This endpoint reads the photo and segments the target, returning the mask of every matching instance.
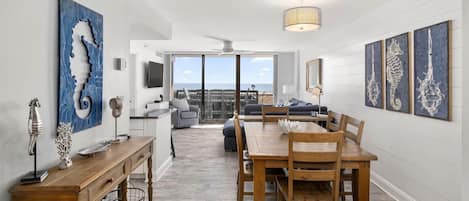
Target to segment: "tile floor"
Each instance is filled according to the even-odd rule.
[[[236,201],[236,188],[237,162],[236,153],[225,153],[223,147],[223,137],[221,128],[192,128],[188,129],[173,130],[173,135],[176,151],[176,156],[172,165],[161,179],[156,183],[154,193],[155,199],[159,201]],[[372,184],[371,189],[371,201],[394,201],[376,186]],[[245,196],[244,200],[248,201],[252,200],[252,196]],[[140,182],[130,181],[138,186],[144,184]],[[247,185],[246,190],[251,191],[253,185]],[[276,199],[271,197],[266,200],[273,201]]]

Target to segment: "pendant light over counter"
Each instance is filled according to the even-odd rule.
[[[300,7],[296,7],[288,9],[284,11],[284,29],[288,31],[295,32],[304,32],[318,30],[321,26],[321,12],[320,8],[308,6],[302,6]]]

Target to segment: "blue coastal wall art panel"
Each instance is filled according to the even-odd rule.
[[[392,111],[407,113],[411,113],[411,103],[409,67],[409,33],[405,33],[397,36],[386,39],[385,46],[386,44],[386,66],[385,64],[386,72],[385,70],[386,78],[386,109]]]
[[[379,108],[383,108],[383,60],[382,41],[378,41],[366,45],[365,48],[365,105],[371,107]]]
[[[103,77],[103,16],[71,0],[59,0],[60,8],[59,31],[59,55],[60,59],[59,70],[59,81],[58,122],[72,123],[74,133],[86,129],[94,127],[101,124],[102,120],[102,99]]]
[[[414,31],[414,62],[414,92],[415,94],[414,99],[415,114],[421,116],[445,120],[451,120],[451,80],[450,70],[451,32],[451,21],[448,21]]]

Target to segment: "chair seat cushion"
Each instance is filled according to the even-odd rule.
[[[294,197],[293,200],[296,201],[300,200],[303,201],[307,200],[310,201],[329,201],[333,200],[330,184],[327,182],[320,182],[298,181],[294,181],[293,190]],[[288,178],[277,178],[277,186],[281,194],[286,200],[288,197]]]
[[[193,119],[197,118],[198,115],[197,112],[188,111],[184,111],[183,113],[182,111],[180,115],[182,119]]]

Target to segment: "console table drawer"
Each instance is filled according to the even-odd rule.
[[[100,177],[95,181],[89,185],[87,189],[89,197],[88,201],[95,201],[99,200],[104,196],[118,184],[126,177],[129,170],[130,165],[130,161],[128,161],[118,165]]]
[[[131,157],[132,167],[131,169],[134,169],[138,167],[148,159],[152,154],[152,144],[149,144],[147,145]]]

